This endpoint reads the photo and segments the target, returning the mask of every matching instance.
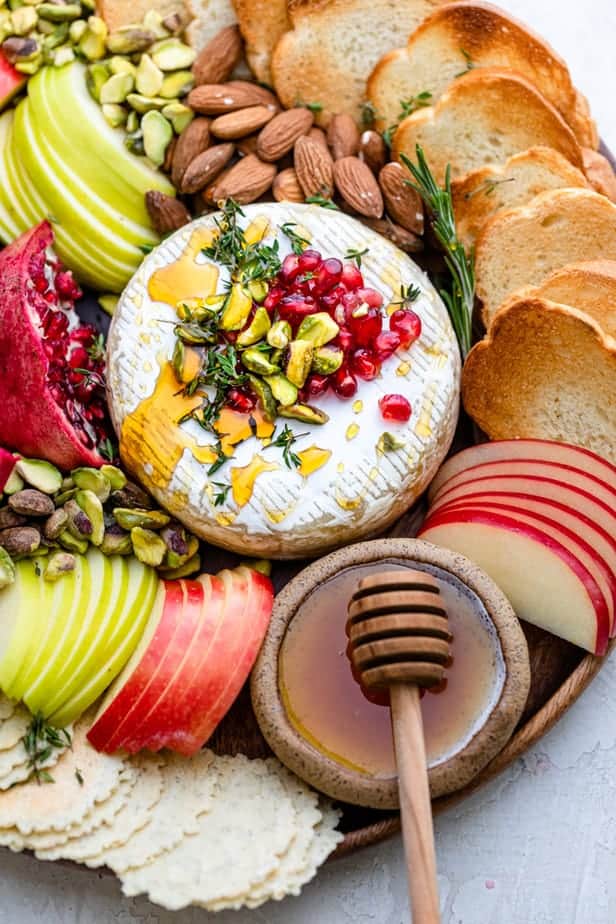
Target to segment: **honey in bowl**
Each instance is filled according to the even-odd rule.
[[[347,568],[321,584],[304,600],[288,626],[280,650],[278,666],[279,691],[288,719],[299,734],[320,751],[342,766],[374,778],[389,779],[397,776],[389,710],[368,700],[353,677],[347,654],[346,620],[348,603],[363,576],[410,565],[406,561],[390,561]],[[453,638],[451,645],[452,663],[447,672],[445,684],[436,692],[427,691],[421,700],[429,768],[449,759],[464,748],[483,725],[487,716],[498,702],[505,680],[505,664],[496,631],[479,597],[454,575],[434,566],[413,563],[413,567],[428,571],[437,578]]]

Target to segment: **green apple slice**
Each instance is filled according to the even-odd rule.
[[[83,623],[83,631],[77,640],[65,669],[55,684],[55,692],[45,704],[44,710],[47,715],[56,711],[85,685],[98,667],[101,652],[106,650],[109,638],[112,634],[125,609],[129,583],[129,570],[126,560],[119,556],[108,558],[93,550],[88,554],[88,560],[95,556],[105,557],[106,584],[102,585],[105,589],[91,619]]]
[[[129,574],[129,590],[122,620],[109,642],[105,651],[100,653],[98,670],[91,677],[87,685],[49,717],[51,723],[57,727],[65,727],[85,712],[88,707],[97,700],[122,670],[139,643],[157,599],[158,590],[162,585],[155,571],[145,567],[138,560],[130,558],[128,562]]]
[[[8,144],[14,117],[13,111],[9,110],[0,116],[0,238],[5,245],[20,235],[20,228],[15,219],[11,202],[7,197],[9,193],[8,181],[4,164],[4,152]]]
[[[42,558],[29,561],[19,562],[16,567],[16,581],[0,593],[0,650],[2,654],[0,662],[0,688],[8,696],[18,700],[11,692],[34,640],[37,638],[38,623],[44,608],[41,598],[44,583],[40,576],[40,569],[44,567]]]
[[[56,583],[57,593],[54,605],[47,615],[47,629],[28,673],[27,684],[19,695],[33,714],[38,711],[41,691],[43,692],[66,655],[66,642],[74,628],[75,623],[84,619],[91,600],[92,590],[90,570],[84,566],[85,559],[77,555],[75,569]]]

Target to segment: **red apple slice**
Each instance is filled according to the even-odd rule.
[[[498,476],[494,478],[482,478],[466,482],[439,495],[430,509],[430,514],[435,513],[450,503],[462,500],[472,500],[476,497],[488,494],[501,494],[523,498],[527,496],[562,504],[588,517],[611,536],[616,535],[616,511],[613,504],[606,504],[584,489],[565,484],[552,478],[526,477],[519,476],[507,477]]]
[[[420,531],[419,537],[427,541],[456,551],[475,562],[491,576],[507,596],[519,617],[596,654],[604,654],[607,648],[609,633],[609,616],[605,599],[594,578],[572,553],[542,530],[498,513],[469,509],[442,512],[429,518]]]
[[[200,682],[193,689],[193,707],[188,728],[181,729],[169,739],[169,747],[187,756],[192,755],[207,742],[219,723],[229,710],[247,679],[255,662],[270,621],[273,603],[273,590],[270,580],[265,576],[249,568],[241,567],[232,571],[224,571],[219,575],[225,587],[226,599],[224,621],[206,660],[202,665]]]
[[[500,513],[513,518],[519,523],[527,523],[540,529],[562,544],[566,548],[584,565],[597,582],[605,599],[610,619],[610,637],[613,637],[616,611],[616,555],[615,546],[610,543],[610,536],[606,537],[587,520],[569,511],[561,505],[559,510],[551,509],[552,516],[546,515],[545,506],[542,510],[540,503],[532,510],[525,506],[476,499],[474,502],[458,502],[442,507],[440,513],[469,509]]]
[[[434,499],[435,504],[441,501],[448,491],[481,478],[535,477],[544,478],[585,491],[605,504],[612,510],[616,504],[616,491],[607,482],[597,479],[574,467],[547,462],[520,459],[516,460],[481,464],[456,475],[446,481]]]
[[[175,631],[184,600],[184,590],[180,582],[161,582],[154,607],[141,641],[121,673],[107,692],[88,735],[89,742],[99,751],[109,751],[110,743],[117,730],[147,687]]]
[[[456,454],[445,462],[430,485],[429,500],[433,500],[441,490],[446,481],[460,473],[483,463],[524,459],[565,464],[578,468],[611,485],[616,491],[616,468],[612,463],[581,447],[551,441],[528,439],[489,442],[471,447]]]

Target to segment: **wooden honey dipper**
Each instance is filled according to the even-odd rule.
[[[440,589],[436,580],[426,572],[407,569],[372,575],[361,580],[349,604],[347,630],[351,658],[357,676],[366,689],[389,690],[403,832],[411,901],[413,924],[439,924],[440,920],[433,827],[422,716],[420,706],[420,689],[441,684],[450,656],[450,636],[447,613],[440,598]]]

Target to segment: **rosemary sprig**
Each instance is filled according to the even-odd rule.
[[[213,475],[227,462],[227,457],[222,448],[222,445],[219,439],[214,448],[217,458],[208,469],[207,473],[209,477]]]
[[[70,733],[65,729],[57,729],[48,724],[41,712],[33,716],[26,732],[22,739],[28,758],[28,765],[31,769],[35,778],[38,783],[54,783],[53,777],[42,766],[50,757],[54,750],[63,750],[71,746],[72,742]]]
[[[202,249],[202,253],[213,261],[228,268],[233,280],[244,283],[260,280],[267,281],[277,275],[281,268],[278,243],[267,245],[260,242],[248,245],[243,231],[238,222],[239,217],[243,217],[244,213],[238,203],[230,198],[222,204],[222,217],[215,219],[218,233],[213,243],[209,246]]]
[[[488,178],[483,181],[473,190],[465,194],[464,198],[468,201],[478,195],[483,194],[487,197],[493,195],[498,186],[515,181],[515,177],[507,177],[499,179],[493,178]]]
[[[293,229],[297,226],[294,222],[288,222],[281,225],[281,230],[289,240],[294,254],[301,255],[304,251],[310,245],[310,241]]]
[[[474,262],[472,252],[469,256],[457,235],[452,199],[450,168],[447,168],[444,188],[438,185],[428,165],[422,148],[417,144],[416,151],[417,163],[415,164],[402,153],[401,159],[411,174],[415,182],[407,181],[420,195],[432,215],[432,227],[435,235],[444,251],[446,264],[451,275],[453,284],[451,292],[441,290],[441,295],[447,307],[459,344],[462,358],[466,357],[471,347],[472,314],[474,305],[475,283]]]
[[[285,464],[289,469],[301,467],[301,461],[297,454],[293,452],[292,448],[296,441],[301,438],[308,435],[308,433],[295,434],[286,424],[283,429],[276,439],[271,442],[267,448],[278,448],[282,449],[282,456]]]
[[[333,210],[339,210],[338,206],[333,201],[331,198],[328,198],[321,195],[316,195],[305,198],[306,204],[313,204],[321,206],[321,207]]]
[[[362,259],[365,255],[369,253],[369,248],[367,247],[362,250],[355,249],[351,248],[346,251],[345,259],[349,260],[354,261],[359,269],[361,269],[362,263]]]
[[[228,484],[217,482],[212,482],[213,486],[218,489],[216,493],[213,496],[214,507],[218,507],[224,505],[227,499],[231,486],[232,485]]]
[[[427,107],[432,104],[432,93],[429,91],[423,91],[418,94],[406,100],[400,100],[400,109],[398,117],[395,123],[387,128],[382,134],[383,139],[387,147],[391,149],[394,135],[402,121],[419,109]]]
[[[464,49],[460,47],[460,51],[463,56],[465,60],[465,68],[453,76],[455,79],[464,75],[470,71],[475,68],[475,64],[470,54]]]

